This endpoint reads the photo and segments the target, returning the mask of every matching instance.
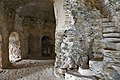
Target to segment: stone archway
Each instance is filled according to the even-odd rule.
[[[51,55],[53,50],[52,51],[53,46],[52,45],[49,37],[47,36],[43,36],[41,42],[42,51],[41,49],[42,53],[43,58],[44,57],[47,57]]]
[[[14,62],[20,60],[21,58],[21,56],[20,51],[21,53],[20,47],[20,43],[19,36],[16,32],[12,32],[10,35],[9,40],[9,58],[10,62]]]

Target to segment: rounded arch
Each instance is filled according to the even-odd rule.
[[[50,40],[50,37],[49,37],[45,35],[45,36],[42,37],[42,41],[46,40]]]
[[[41,45],[42,49],[41,52],[42,50],[42,54],[43,58],[45,56],[50,56],[52,52],[52,45],[50,39],[50,37],[45,35],[46,36],[43,36],[41,40]]]
[[[17,32],[12,32],[9,37],[9,58],[10,62],[13,62],[17,61],[21,59],[21,55],[20,44],[19,36]]]

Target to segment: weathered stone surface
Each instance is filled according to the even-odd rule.
[[[103,28],[103,33],[113,33],[111,32],[115,33],[119,33],[120,29],[119,31],[119,28],[115,27],[110,27],[108,28]]]
[[[17,51],[13,50],[13,46],[14,46],[21,49],[21,56],[25,58],[28,54],[26,53],[39,53],[41,54],[42,50],[42,46],[41,48],[42,43],[41,41],[43,36],[48,36],[53,47],[53,55],[52,55],[54,58],[54,50],[56,54],[55,69],[55,73],[57,74],[62,73],[62,75],[67,71],[74,69],[78,69],[78,67],[82,66],[91,66],[91,68],[96,74],[94,75],[96,75],[103,79],[103,78],[108,79],[116,79],[115,77],[119,78],[119,71],[118,73],[116,69],[118,69],[120,61],[120,40],[119,42],[120,34],[120,1],[118,0],[54,0],[56,1],[50,0],[43,0],[45,1],[39,0],[28,0],[24,1],[12,0],[1,0],[0,3],[0,35],[2,35],[2,44],[0,39],[0,41],[1,61],[1,65],[5,66],[6,67],[7,66],[9,62],[8,57],[8,48],[10,32],[11,33],[15,31],[19,34],[20,45],[21,47],[16,46],[18,45],[13,45],[10,50],[10,51],[19,53],[19,52],[18,48]],[[103,60],[103,53],[104,55],[104,61],[98,62],[98,58],[102,58],[100,59]],[[97,62],[93,62],[89,65],[89,63],[91,59],[95,61]],[[114,65],[114,68],[113,66],[107,67],[107,65]],[[98,69],[94,69],[98,65]],[[106,71],[102,71],[102,68],[106,69],[104,70]],[[117,63],[117,68],[116,66],[114,63]],[[65,69],[66,71],[62,70],[60,69]],[[40,56],[37,57],[42,57],[40,54]],[[53,3],[54,1],[54,5],[53,7]],[[101,53],[102,55],[98,54]],[[113,64],[110,63],[112,62]]]
[[[97,76],[102,79],[104,79],[103,64],[103,61],[91,61],[89,62],[90,68],[90,70]]]
[[[64,68],[65,69],[61,68],[58,70],[59,74],[64,75],[66,73],[66,69]]]
[[[65,76],[65,80],[94,80],[99,79],[95,76],[88,76],[82,75],[77,72],[73,71],[70,71],[66,73]]]
[[[30,46],[28,42],[28,37],[31,33],[32,34],[36,37],[36,36],[38,37],[39,35],[39,44],[34,42],[37,42],[38,39],[34,40],[33,43],[34,44],[32,48],[29,48],[32,50],[33,47],[34,51],[38,51],[39,54],[42,59],[41,51],[42,53],[41,44],[41,40],[43,36],[49,36],[51,39],[51,43],[53,47],[51,55],[52,59],[55,57],[55,48],[54,50],[55,44],[55,22],[56,24],[55,20],[54,9],[53,2],[52,0],[48,1],[49,0],[44,1],[38,0],[32,1],[34,0],[30,0],[23,2],[25,1],[10,1],[10,2],[6,0],[7,1],[2,0],[1,2],[0,0],[0,35],[2,35],[3,39],[4,40],[2,46],[3,44],[3,52],[2,57],[3,61],[2,63],[6,65],[5,67],[9,65],[9,53],[8,49],[9,43],[9,37],[12,32],[17,32],[19,36],[20,44],[21,47],[19,47],[20,51],[19,51],[17,46],[13,45],[10,47],[10,51],[15,53],[20,53],[20,54],[22,58],[26,58],[28,55],[28,50],[29,50],[28,46]],[[14,55],[14,57],[19,57],[15,55]],[[10,55],[11,59],[13,56]],[[40,45],[38,46],[36,48],[36,45]],[[13,47],[13,46],[15,46],[14,50]],[[16,47],[16,52],[15,50]],[[30,43],[32,43],[31,41]]]
[[[120,38],[120,33],[109,33],[107,34],[103,34],[103,38],[104,36],[105,38],[108,37],[115,38],[113,37],[117,38]]]
[[[120,76],[120,73],[118,72],[119,68],[117,68],[118,70],[115,69],[115,65],[117,67],[119,67],[120,63],[110,62],[109,62],[105,65],[104,70],[104,72],[106,76],[105,75],[105,79],[112,79],[119,80]]]

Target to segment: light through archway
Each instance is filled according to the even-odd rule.
[[[15,32],[11,33],[11,34],[9,38],[9,58],[10,62],[14,62],[20,60],[21,59],[21,55],[20,44],[19,35]]]

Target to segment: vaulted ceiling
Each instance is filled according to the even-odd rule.
[[[38,19],[43,19],[43,18],[47,20],[55,22],[54,12],[54,8],[53,3],[54,3],[53,0],[1,0],[4,4],[5,7],[7,7],[12,10],[16,12],[16,14],[19,14],[19,16],[28,17]]]
[[[14,9],[16,9],[27,4],[35,2],[46,3],[53,3],[53,0],[0,0],[2,1],[8,6]]]

